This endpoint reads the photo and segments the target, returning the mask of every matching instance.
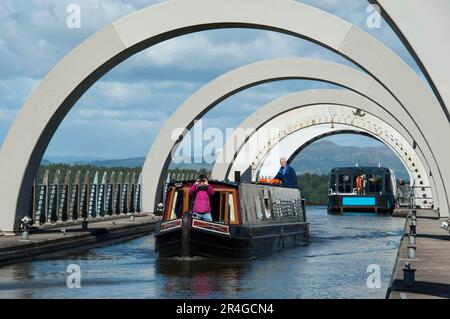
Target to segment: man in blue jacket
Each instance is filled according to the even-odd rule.
[[[279,171],[275,177],[274,178],[282,181],[282,186],[285,187],[294,188],[298,188],[297,180],[297,176],[295,170],[287,164],[286,160],[284,157],[280,159],[280,164],[281,166]]]

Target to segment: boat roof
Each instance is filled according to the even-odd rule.
[[[212,180],[208,180],[209,184],[214,185],[221,186],[225,186],[234,188],[238,188],[240,184],[257,185],[264,185],[273,187],[277,187],[284,188],[279,185],[271,185],[262,183],[248,182],[239,182],[226,181]],[[168,184],[169,188],[171,186],[179,187],[191,184],[195,184],[196,180],[173,180],[175,181],[170,181]]]
[[[218,185],[232,187],[237,188],[239,184],[239,183],[228,181],[208,180],[208,183],[212,185]],[[175,181],[170,181],[168,184],[168,186],[176,186],[176,184],[180,184],[180,183],[184,185],[189,184],[193,184],[197,181],[195,180],[173,180]]]
[[[380,167],[376,166],[372,167],[368,166],[361,166],[357,167],[340,167],[332,168],[332,169],[330,173],[342,173],[340,172],[350,173],[354,172],[361,173],[365,173],[363,172],[370,173],[386,173],[391,172],[391,169],[390,169],[386,167]]]

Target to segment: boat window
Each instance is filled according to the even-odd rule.
[[[183,210],[184,190],[175,190],[174,193],[172,203],[170,219],[177,219],[182,217],[183,211]]]
[[[300,216],[301,210],[301,204],[300,200],[293,200],[293,217],[295,217]]]
[[[391,184],[391,180],[390,175],[386,175],[385,178],[385,192],[388,193],[393,193]]]
[[[294,218],[296,215],[296,202],[295,200],[291,200],[291,207],[290,211],[289,218]]]
[[[227,190],[217,190],[217,188],[214,195],[210,196],[210,201],[212,220],[215,222],[219,222],[227,224],[230,223],[237,223],[237,216],[235,208],[235,202],[234,193]]]
[[[281,200],[281,204],[282,210],[280,216],[282,218],[291,218],[293,215],[293,201],[291,200]]]
[[[210,197],[210,203],[212,220],[215,221],[219,221],[223,220],[224,212],[225,208],[224,193],[216,190],[215,194],[211,196]]]
[[[234,200],[234,194],[232,193],[228,193],[228,203],[229,215],[229,219],[230,223],[235,223],[236,221],[235,205]]]
[[[332,193],[336,193],[336,175],[334,174],[330,174],[329,181],[329,189],[330,189]]]
[[[256,211],[256,215],[259,220],[262,220],[263,216],[261,204],[261,199],[259,196],[255,198],[255,205]]]
[[[263,204],[264,214],[266,219],[271,219],[272,217],[272,206],[271,195],[269,190],[263,190],[262,194],[263,196]]]
[[[273,217],[274,219],[278,219],[282,217],[281,206],[281,202],[278,198],[277,200],[275,200],[273,207],[273,212],[272,210]]]
[[[224,192],[220,192],[220,200],[219,215],[219,219],[218,217],[217,221],[223,221],[225,220],[226,208],[227,205],[226,200],[226,195],[228,195]]]
[[[264,207],[265,215],[266,219],[271,219],[272,217],[272,212],[271,203],[269,198],[264,198]]]
[[[351,193],[352,191],[352,181],[349,174],[339,174],[338,177],[338,188],[339,192],[344,193]]]
[[[360,194],[363,192],[363,175],[355,174],[352,179],[353,181],[352,188],[352,192],[354,192]]]
[[[367,190],[365,190],[369,193],[378,193],[383,191],[383,175],[379,175],[371,174],[372,175],[368,175],[367,186]]]

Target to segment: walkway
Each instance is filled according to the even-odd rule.
[[[434,214],[430,211],[422,210],[417,210],[417,217],[416,242],[417,248],[415,260],[407,260],[407,253],[409,240],[407,234],[402,239],[391,285],[391,292],[388,291],[388,298],[395,299],[450,298],[450,236],[448,231],[440,227],[442,221],[436,218]],[[411,267],[416,269],[415,276],[415,284],[411,287],[403,287],[403,268],[406,261],[411,261]],[[407,220],[405,227],[405,234],[409,232],[410,219]]]
[[[156,223],[160,218],[153,215],[141,214],[135,217],[134,222],[130,222],[126,216],[119,218],[112,218],[105,220],[89,222],[88,231],[83,231],[80,224],[76,225],[50,225],[31,233],[27,241],[21,240],[21,235],[13,236],[0,236],[0,265],[7,264],[29,259],[32,259],[42,255],[46,256],[57,253],[65,253],[71,250],[80,250],[81,247],[89,247],[102,244],[109,244],[134,238],[152,232]]]

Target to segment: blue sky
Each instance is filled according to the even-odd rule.
[[[132,57],[114,69],[93,86],[76,104],[57,131],[46,152],[46,156],[74,156],[104,158],[121,158],[145,156],[160,128],[179,105],[199,88],[216,77],[239,66],[265,59],[296,56],[321,58],[353,66],[350,62],[324,48],[301,39],[268,31],[234,29],[202,32],[183,36],[152,47]],[[162,1],[148,0],[1,0],[0,8],[0,143],[4,139],[10,126],[21,106],[39,82],[58,61],[89,36],[113,21],[134,11]],[[290,80],[261,85],[257,88],[250,88],[224,101],[204,117],[203,128],[216,127],[223,129],[236,126],[257,108],[276,98],[292,92],[314,88],[329,88],[334,86],[313,81],[294,81]],[[383,20],[380,29],[369,29],[366,24],[368,3],[364,0],[301,0],[303,2],[334,14],[352,23],[368,32],[391,48],[421,75],[415,63],[396,36]],[[81,5],[81,29],[66,28],[66,8],[71,2]],[[335,142],[345,145],[362,145],[375,146],[379,143],[368,138],[343,136],[330,138]]]

